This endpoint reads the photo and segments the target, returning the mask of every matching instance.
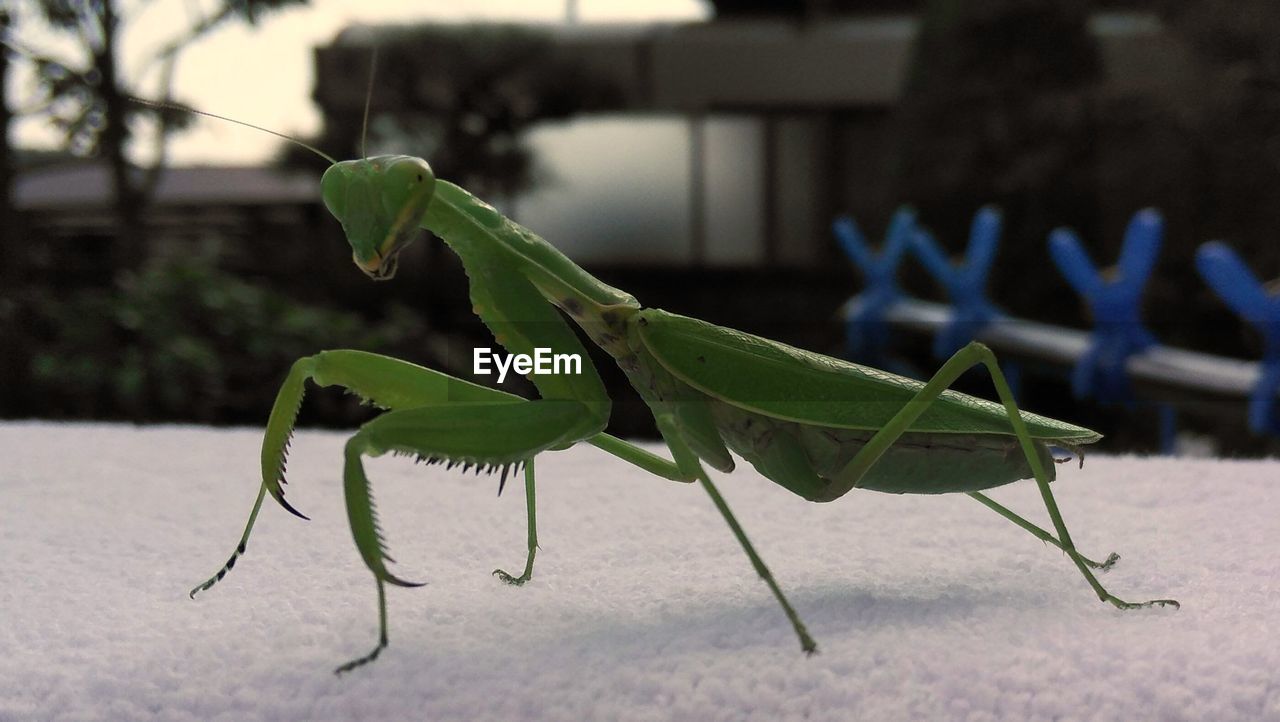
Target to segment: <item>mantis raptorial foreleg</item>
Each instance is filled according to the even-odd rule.
[[[443,459],[468,459],[477,465],[477,474],[484,467],[518,464],[559,443],[585,411],[580,403],[564,400],[539,400],[510,403],[442,405],[391,411],[367,423],[347,442],[345,454],[344,489],[350,523],[359,553],[377,581],[380,628],[379,641],[373,651],[338,668],[338,672],[348,671],[376,659],[387,643],[384,583],[406,586],[416,586],[397,578],[386,569],[387,556],[374,512],[369,480],[363,468],[362,458],[390,452],[413,455],[431,462]],[[531,574],[532,554],[537,539],[530,533],[530,554],[526,566],[526,574]],[[526,465],[526,480],[532,489],[533,471]],[[531,513],[530,530],[536,529]]]
[[[321,386],[339,385],[376,406],[393,410],[454,404],[529,403],[523,398],[470,383],[427,368],[389,357],[353,350],[333,350],[303,358],[295,362],[277,394],[264,435],[261,458],[262,484],[241,538],[233,554],[216,574],[190,591],[191,596],[208,589],[224,577],[246,551],[248,540],[265,496],[268,492],[286,509],[304,519],[308,518],[295,509],[284,499],[285,467],[289,442],[308,378]]]
[[[1175,600],[1160,599],[1137,603],[1126,602],[1111,594],[1100,583],[1089,568],[1107,568],[1116,560],[1110,557],[1101,564],[1086,559],[1075,548],[1049,486],[1049,477],[1007,383],[990,348],[978,342],[971,342],[951,357],[900,411],[868,441],[866,445],[837,476],[842,482],[834,491],[841,495],[840,487],[856,487],[859,479],[929,406],[967,370],[980,364],[988,370],[1015,434],[1030,467],[1057,535],[1057,539],[1014,514],[1004,513],[985,497],[974,496],[980,501],[1020,526],[1047,541],[1052,541],[1071,558],[1100,599],[1122,609],[1156,606],[1179,606]]]

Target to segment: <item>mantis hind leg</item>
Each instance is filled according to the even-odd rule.
[[[979,492],[969,492],[970,496],[1042,541],[1049,543],[1065,552],[1067,550],[1060,541],[1048,532],[996,502],[986,495]],[[1119,555],[1113,552],[1101,563],[1079,554],[1080,560],[1088,567],[1101,571],[1107,571],[1120,559]]]
[[[1076,550],[1049,486],[1049,477],[993,353],[983,343],[971,342],[951,357],[912,399],[878,432],[867,443],[839,474],[844,484],[853,485],[897,439],[926,408],[967,369],[980,364],[988,370],[1015,434],[1032,471],[1042,498],[1058,536],[1054,541],[1072,560],[1100,599],[1122,609],[1156,606],[1180,606],[1176,600],[1159,599],[1136,603],[1127,602],[1113,595],[1102,586],[1090,569],[1091,564]],[[987,505],[1032,533],[1041,532],[1050,540],[1051,536],[1007,510],[997,509],[991,503]],[[977,495],[976,499],[985,503],[986,496]]]
[[[1106,590],[1091,571],[1085,559],[1075,548],[1049,485],[1049,480],[1043,464],[1035,450],[1031,438],[1005,378],[992,352],[985,345],[973,342],[956,354],[947,364],[957,360],[966,366],[973,366],[975,361],[984,365],[990,374],[999,396],[1034,474],[1043,502],[1057,532],[1061,547],[1072,560],[1101,600],[1121,609],[1130,609],[1157,606],[1181,606],[1175,599],[1158,599],[1135,603],[1124,601]]]

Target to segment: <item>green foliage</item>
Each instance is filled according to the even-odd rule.
[[[387,350],[418,334],[420,325],[405,308],[396,308],[375,325],[355,313],[299,304],[279,292],[229,276],[206,258],[189,258],[126,274],[113,288],[77,290],[61,301],[43,289],[15,306],[11,300],[5,316],[23,315],[27,318],[28,376],[22,394],[29,414],[45,417],[127,418],[137,421],[178,420],[186,421],[260,423],[281,377],[295,359],[330,347]]]

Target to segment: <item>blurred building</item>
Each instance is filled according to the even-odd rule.
[[[251,277],[291,277],[299,268],[313,265],[319,238],[328,238],[327,248],[341,243],[340,234],[326,222],[314,173],[255,167],[193,167],[163,169],[148,207],[148,258],[154,260],[212,250],[226,269]],[[109,167],[103,162],[70,160],[26,170],[18,176],[14,191],[14,205],[24,216],[28,239],[22,270],[27,281],[59,287],[80,287],[112,283],[110,246],[116,236]],[[313,239],[311,243],[298,243],[299,238]]]
[[[715,22],[686,24],[551,26],[532,28],[546,38],[546,53],[614,92],[585,101],[572,120],[533,128],[530,135],[549,179],[517,204],[518,217],[584,263],[778,269],[784,267],[824,272],[841,263],[827,229],[835,213],[851,213],[874,228],[887,219],[898,199],[889,178],[894,160],[893,112],[903,91],[920,22],[915,14],[884,14],[916,3],[722,2]],[[353,132],[359,127],[368,82],[367,67],[372,44],[410,44],[414,52],[395,56],[411,66],[390,71],[412,79],[383,96],[380,80],[375,111],[408,119],[456,114],[460,100],[446,80],[467,52],[469,27],[435,28],[415,40],[412,28],[353,28],[317,52],[317,100],[330,122]],[[1102,55],[1106,93],[1139,86],[1148,91],[1173,85],[1186,66],[1185,52],[1148,12],[1095,13],[1089,25]]]

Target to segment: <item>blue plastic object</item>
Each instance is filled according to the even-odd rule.
[[[863,275],[865,284],[864,291],[854,299],[851,311],[846,318],[846,353],[848,358],[882,368],[888,368],[886,356],[890,326],[885,316],[886,310],[903,298],[903,293],[897,282],[897,271],[910,239],[916,230],[915,212],[908,207],[902,207],[894,215],[887,230],[884,248],[878,253],[870,247],[855,223],[850,217],[842,216],[833,221],[833,232],[842,249]]]
[[[1268,292],[1257,278],[1230,247],[1220,242],[1212,241],[1201,245],[1196,257],[1197,269],[1206,282],[1232,310],[1258,330],[1263,337],[1264,349],[1259,378],[1251,394],[1248,410],[1249,429],[1256,434],[1280,434],[1280,413],[1277,409],[1276,395],[1280,385],[1280,290]]]
[[[1127,228],[1117,265],[1102,275],[1092,263],[1075,233],[1065,228],[1056,229],[1050,234],[1049,247],[1052,258],[1062,274],[1089,306],[1095,323],[1089,348],[1077,362],[1072,372],[1072,391],[1077,398],[1096,398],[1102,402],[1132,404],[1132,394],[1126,370],[1127,359],[1158,343],[1141,321],[1140,302],[1145,284],[1155,264],[1163,234],[1163,220],[1155,209],[1145,209],[1135,214]],[[1165,438],[1166,449],[1172,445],[1172,438]]]
[[[938,243],[928,231],[920,229],[911,236],[911,247],[932,276],[945,288],[951,305],[951,317],[934,339],[932,352],[936,358],[948,358],[967,344],[990,322],[1004,314],[986,298],[987,279],[995,257],[1002,226],[1002,215],[995,206],[985,206],[975,214],[971,227],[968,245],[963,263],[952,263],[944,254]]]

